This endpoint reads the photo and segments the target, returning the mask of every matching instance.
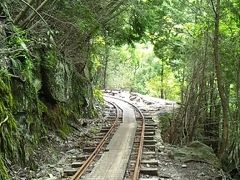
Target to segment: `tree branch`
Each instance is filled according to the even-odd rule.
[[[217,13],[213,2],[213,0],[210,0],[212,7],[213,10],[216,17]]]
[[[63,24],[67,24],[72,26],[77,29],[78,29],[78,27],[72,23],[71,22],[63,21],[45,12],[41,13],[44,14],[44,15],[49,17],[50,18],[54,19],[54,20],[59,22]]]
[[[5,120],[0,123],[0,128],[2,125],[3,124],[7,121],[9,117],[8,116],[4,119]]]
[[[23,11],[20,12],[14,20],[14,22],[13,20],[14,24],[18,24],[21,19],[25,16],[30,7],[30,5],[32,5],[33,4],[35,0],[31,0],[28,2],[28,6],[27,4]]]
[[[27,18],[25,20],[22,24],[21,26],[25,27],[27,23],[30,23],[33,19],[33,18],[35,15],[36,14],[42,19],[45,24],[49,27],[49,26],[48,24],[38,11],[42,9],[44,5],[49,1],[47,0],[46,0],[43,2],[42,3],[40,6],[39,5],[37,9],[36,9],[30,5],[30,4],[23,0],[21,0],[21,1],[31,8],[34,12]]]

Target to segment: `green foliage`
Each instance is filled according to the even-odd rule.
[[[218,106],[220,100],[215,80],[212,47],[212,41],[214,26],[214,12],[210,1],[201,1],[145,0],[139,1],[86,0],[82,1],[56,1],[46,4],[45,8],[50,10],[44,17],[52,29],[44,27],[36,14],[26,25],[27,31],[17,27],[32,13],[31,7],[16,26],[12,26],[13,19],[22,12],[24,5],[17,1],[1,1],[0,15],[4,23],[7,16],[6,27],[0,29],[0,38],[4,45],[0,55],[0,60],[4,59],[0,64],[0,124],[0,132],[1,150],[3,158],[16,157],[16,161],[21,158],[30,161],[33,147],[28,144],[38,144],[40,137],[46,133],[46,128],[56,129],[63,136],[67,135],[70,130],[68,124],[69,119],[75,119],[89,110],[89,116],[94,115],[93,98],[101,102],[103,101],[101,92],[96,88],[92,90],[92,86],[100,87],[102,83],[103,69],[107,69],[108,88],[122,88],[171,99],[183,101],[184,114],[179,118],[184,126],[181,130],[186,131],[186,127],[193,122],[191,132],[195,131],[196,126],[199,133],[193,134],[194,138],[201,138],[204,134],[204,125],[211,124],[211,119],[218,120],[219,126],[215,127],[214,131],[219,131],[219,138],[221,138],[222,113]],[[229,162],[235,166],[239,166],[239,142],[237,138],[240,134],[239,126],[240,112],[240,95],[239,42],[240,28],[239,0],[221,0],[222,10],[220,28],[221,41],[220,53],[223,78],[230,107],[229,138]],[[69,99],[58,102],[50,93],[55,83],[47,78],[61,72],[56,68],[59,63],[60,58],[65,58],[67,66],[71,64],[76,72],[68,74],[71,80],[74,91]],[[66,85],[62,80],[58,88]],[[63,71],[71,71],[67,68],[63,67]],[[0,157],[0,169],[3,162]],[[3,177],[7,172],[3,169]],[[82,83],[85,87],[79,87]]]
[[[2,156],[1,154],[0,157],[0,179],[9,180],[10,180],[10,177],[8,175],[7,169],[6,169],[3,157]]]
[[[0,117],[1,121],[0,132],[0,139],[1,143],[0,148],[3,157],[15,163],[22,163],[20,164],[30,163],[33,155],[33,147],[38,144],[41,136],[46,133],[44,125],[41,121],[42,112],[46,111],[46,106],[38,99],[38,93],[41,88],[41,82],[36,76],[35,71],[34,60],[29,51],[28,44],[30,41],[26,36],[26,32],[14,27],[13,29],[14,33],[9,39],[7,46],[8,48],[17,49],[16,53],[11,53],[7,56],[11,64],[12,65],[4,68],[1,67],[0,74]],[[6,176],[6,170],[1,159],[1,171],[0,176]]]
[[[165,98],[170,99],[179,100],[180,94],[179,82],[175,75],[171,66],[164,63],[164,73],[162,77],[161,76],[162,64],[161,60],[156,57],[153,53],[153,47],[148,43],[147,45],[139,44],[135,44],[135,49],[128,46],[124,46],[119,48],[116,48],[110,52],[110,62],[108,72],[108,84],[109,88],[117,88],[130,89],[134,91],[140,92],[144,94],[149,94],[153,96],[160,97],[161,91],[162,89],[165,94]],[[163,82],[161,82],[161,78],[163,78]],[[116,73],[118,75],[116,78]],[[171,89],[171,91],[167,90]]]
[[[165,77],[164,78],[165,80],[162,84],[161,82],[161,78],[160,76],[156,76],[150,79],[146,84],[146,90],[147,90],[149,95],[157,97],[161,94],[161,92],[162,88],[165,92],[165,97],[169,98],[167,99],[179,100],[180,96],[179,95],[180,93],[179,84],[176,80],[173,74],[171,73],[167,74],[167,72]],[[170,89],[172,91],[166,91]]]
[[[171,1],[173,0],[159,1],[150,0],[148,1],[138,1],[132,4],[106,28],[109,36],[114,41],[108,40],[111,44],[111,51],[109,51],[108,78],[108,88],[121,88],[128,89],[151,95],[158,96],[163,93],[165,98],[179,100],[181,99],[184,105],[179,116],[183,122],[177,122],[183,125],[182,130],[179,126],[185,137],[185,131],[188,131],[187,136],[194,136],[191,138],[212,138],[221,139],[222,130],[222,112],[218,105],[221,100],[217,88],[216,77],[214,71],[212,39],[214,30],[214,19],[215,15],[210,1]],[[222,0],[221,5],[220,33],[221,39],[220,44],[220,54],[222,74],[230,109],[229,119],[232,119],[229,123],[229,151],[228,162],[239,168],[239,143],[236,139],[239,135],[240,94],[239,93],[240,85],[239,62],[240,52],[239,39],[240,15],[238,11],[239,3],[237,0],[232,0],[228,1]],[[213,127],[211,137],[205,137],[209,132],[205,129],[208,124],[220,123]],[[147,49],[152,46],[153,53],[142,53]],[[136,42],[146,43],[145,47],[139,47]],[[216,1],[212,1],[214,6]],[[131,46],[124,45],[129,43]],[[213,142],[212,146],[217,145]]]
[[[91,8],[91,3],[90,5],[87,1],[85,2],[58,1],[57,7],[58,5],[59,15],[63,17],[69,21],[75,23],[79,30],[83,32],[91,31],[94,26],[98,23],[96,15],[94,13]],[[99,3],[96,3],[96,7],[98,4]]]
[[[57,1],[46,3],[42,8],[50,9],[51,11],[43,17],[46,21],[42,25],[42,19],[30,8],[25,8],[25,4],[20,1],[7,1],[1,2],[0,14],[3,25],[0,28],[0,41],[5,43],[0,50],[0,93],[1,97],[0,102],[0,142],[1,140],[0,150],[4,159],[9,159],[24,164],[30,163],[33,155],[33,151],[36,146],[40,142],[40,138],[46,134],[48,129],[55,130],[64,138],[70,131],[69,121],[79,118],[79,116],[87,115],[91,116],[96,114],[93,107],[93,98],[97,99],[100,103],[104,101],[101,93],[98,89],[92,90],[92,83],[93,79],[92,74],[96,75],[102,66],[101,58],[93,55],[92,62],[88,61],[91,48],[90,39],[93,39],[95,34],[99,33],[101,37],[100,29],[101,30],[116,19],[118,13],[122,11],[123,4],[116,1],[102,1]],[[138,38],[143,35],[143,23],[138,18],[139,12],[132,12],[136,15],[131,16],[131,25],[137,30],[127,29],[137,35],[133,38]],[[56,94],[52,93],[53,88],[63,90],[67,97],[60,100],[55,97]],[[6,171],[3,169],[0,174],[4,177]],[[65,84],[62,80],[68,79],[69,84]],[[34,3],[33,7],[37,8],[38,3]],[[33,14],[35,15],[29,19],[27,18]],[[58,74],[61,79],[55,78]],[[72,90],[69,86],[73,86],[74,92]],[[58,65],[63,69],[57,69]],[[0,158],[0,166],[2,166],[2,162]],[[61,88],[66,86],[68,89]],[[53,78],[46,77],[50,75]],[[15,21],[19,17],[19,21]],[[45,25],[47,20],[47,28]],[[141,28],[137,27],[141,24]],[[56,84],[60,86],[55,87]]]
[[[53,71],[56,66],[58,58],[57,56],[57,52],[53,50],[52,51],[48,51],[46,54],[46,57],[44,58],[43,59],[41,63],[41,64],[45,69],[51,71],[52,69]]]
[[[98,100],[96,101],[99,102],[102,106],[104,103],[103,92],[99,89],[95,88],[93,90],[94,99]]]
[[[13,34],[8,42],[10,46],[18,48],[21,48],[22,51],[26,51],[27,53],[29,51],[27,45],[25,44],[29,42],[29,39],[25,36],[27,36],[25,31],[24,31],[17,27],[13,26],[13,30],[14,34]]]

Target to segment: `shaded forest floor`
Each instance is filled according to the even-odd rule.
[[[59,138],[56,134],[49,134],[45,143],[35,151],[35,161],[31,167],[21,167],[13,165],[11,171],[12,179],[18,179],[27,180],[25,179],[53,180],[60,179],[66,166],[70,160],[81,154],[84,146],[91,143],[91,138],[97,133],[101,126],[105,125],[104,119],[101,117],[97,119],[80,119],[78,123],[70,125],[75,129],[67,138],[63,139]],[[179,148],[163,142],[160,129],[160,127],[156,134],[157,146],[157,152],[159,163],[159,170],[160,174],[159,179],[165,180],[166,179],[181,180],[200,179],[198,180],[213,179],[224,179],[224,176],[221,170],[208,163],[201,161],[194,161],[184,162],[176,158],[175,159],[174,151]],[[137,94],[130,94],[126,92],[120,92],[117,91],[112,93],[116,96],[130,100],[141,108],[141,109],[150,110],[155,117],[155,121],[159,124],[159,118],[166,113],[170,113],[176,110],[178,106],[175,102],[162,100],[161,99],[144,96]],[[146,177],[148,180],[150,177]]]

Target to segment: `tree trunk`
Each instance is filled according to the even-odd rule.
[[[162,63],[161,67],[162,65],[161,70],[161,91],[160,89],[161,93],[160,91],[161,95],[160,97],[163,99],[164,99],[164,90],[163,86],[164,76],[164,63],[162,58]]]
[[[104,63],[104,75],[103,79],[104,77],[103,82],[103,88],[106,89],[107,87],[107,73],[108,59],[108,54],[105,54]]]
[[[225,92],[225,88],[223,82],[221,66],[220,62],[219,49],[219,32],[220,12],[220,0],[217,0],[216,6],[215,10],[215,27],[214,32],[213,49],[214,59],[215,71],[217,80],[217,84],[220,97],[221,101],[222,110],[223,116],[223,127],[222,140],[219,151],[219,155],[221,158],[226,150],[228,141],[228,123],[229,119],[228,108],[228,103],[227,98]]]
[[[233,132],[231,133],[235,135],[232,136],[235,136],[239,134],[239,130],[240,114],[240,58],[236,58],[236,71],[237,73],[236,82],[237,80],[236,85],[236,99],[237,97],[236,106],[236,114],[234,118],[234,122],[233,120],[232,125],[231,127],[233,128],[232,130]]]
[[[108,33],[107,35],[107,30],[104,30],[105,44],[105,48],[104,61],[104,65],[103,80],[103,88],[106,89],[107,87],[106,88],[107,84],[107,69],[109,57],[109,49],[107,39]]]

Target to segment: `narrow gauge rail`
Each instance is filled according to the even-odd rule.
[[[144,116],[140,110],[140,109],[136,107],[136,106],[132,104],[133,108],[134,106],[136,110],[140,115],[142,120],[142,124],[141,128],[142,126],[141,132],[140,141],[138,149],[137,157],[136,161],[133,175],[132,180],[137,180],[139,178],[140,170],[140,162],[142,158],[143,149],[144,141],[145,124],[145,120]]]
[[[119,100],[123,101],[123,102],[127,103],[133,107],[140,115],[140,119],[142,119],[141,132],[139,145],[137,151],[137,156],[134,168],[134,170],[133,174],[131,178],[133,180],[137,180],[139,179],[140,169],[140,162],[142,158],[143,149],[144,141],[145,124],[145,119],[143,114],[139,108],[133,104],[123,99],[117,98],[113,96],[107,95],[107,97],[108,97]]]
[[[109,101],[104,101],[110,104],[115,107],[116,111],[116,117],[114,122],[111,127],[102,139],[96,148],[87,159],[83,164],[72,177],[71,179],[73,180],[77,180],[81,178],[82,175],[86,172],[89,167],[101,150],[104,145],[107,141],[107,140],[113,131],[115,126],[116,126],[118,121],[119,121],[120,117],[120,111],[121,109],[116,104]]]

